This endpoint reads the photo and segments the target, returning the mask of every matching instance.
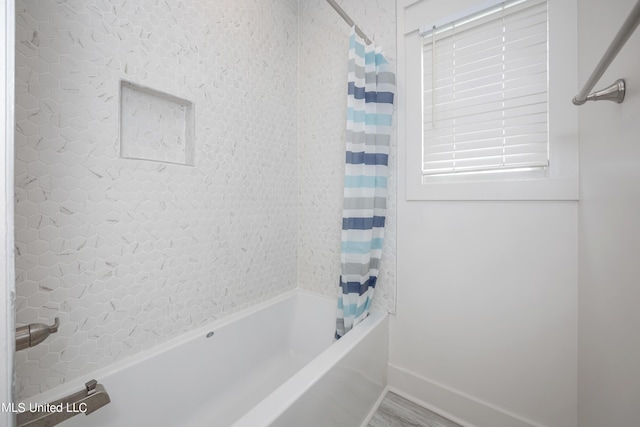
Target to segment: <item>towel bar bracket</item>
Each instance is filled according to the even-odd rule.
[[[580,92],[573,99],[573,104],[578,105],[582,105],[588,100],[608,100],[620,103],[623,101],[625,92],[625,84],[624,80],[620,79],[610,86],[602,90],[587,95],[594,87],[635,30],[640,24],[640,0],[638,0],[623,23],[621,27],[602,57]]]
[[[624,79],[619,79],[609,86],[601,90],[593,92],[587,96],[584,100],[578,100],[577,96],[573,98],[573,105],[581,105],[589,101],[596,101],[605,100],[612,101],[618,103],[622,103],[624,99],[625,95],[626,88]]]

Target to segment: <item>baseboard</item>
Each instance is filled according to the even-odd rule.
[[[388,390],[388,386],[385,386],[382,391],[376,402],[365,419],[361,425],[361,427],[367,427],[370,422],[375,414],[378,408],[384,399],[386,395]]]
[[[463,393],[393,365],[388,365],[388,386],[389,390],[453,421],[466,427],[545,427],[540,424],[474,398]]]

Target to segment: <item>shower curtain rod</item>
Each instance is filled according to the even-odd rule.
[[[372,42],[364,33],[354,22],[349,16],[338,4],[335,0],[326,0],[333,8],[344,20],[348,25],[355,27],[355,32],[364,39],[367,45],[371,44]]]
[[[619,30],[606,51],[582,89],[573,99],[574,105],[581,105],[590,100],[611,100],[620,103],[624,100],[625,90],[625,80],[619,79],[608,87],[599,91],[589,94],[589,93],[597,83],[636,28],[640,23],[640,0],[639,0],[633,8]]]

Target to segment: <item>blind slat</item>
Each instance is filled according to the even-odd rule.
[[[423,97],[424,103],[423,174],[435,174],[503,169],[518,167],[540,167],[548,165],[548,108],[547,9],[546,0],[527,0],[470,20],[465,18],[453,23],[444,31],[436,30],[435,47],[431,36],[423,38]]]

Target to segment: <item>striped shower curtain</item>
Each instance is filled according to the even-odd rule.
[[[345,179],[341,247],[341,271],[336,328],[336,339],[342,336],[367,316],[377,279],[382,251],[386,210],[388,160],[395,84],[395,76],[379,47],[366,44],[352,27],[349,48],[348,97],[347,110]]]

